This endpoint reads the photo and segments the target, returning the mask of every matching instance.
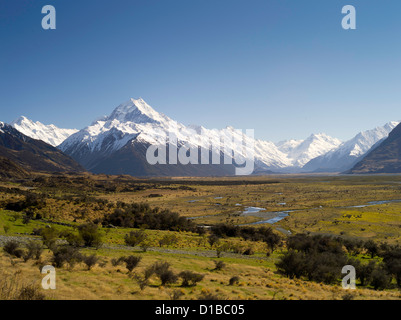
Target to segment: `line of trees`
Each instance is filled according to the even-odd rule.
[[[276,265],[280,272],[290,278],[304,278],[311,281],[320,282],[328,284],[338,283],[344,275],[340,272],[345,265],[351,265],[355,267],[357,279],[361,286],[371,286],[378,291],[392,287],[395,279],[396,286],[401,288],[401,246],[391,246],[387,244],[378,244],[371,240],[363,241],[356,239],[344,239],[340,237],[317,235],[298,234],[288,238],[287,243],[288,251],[282,255]],[[367,262],[363,262],[357,255],[366,254],[370,256],[371,260]]]
[[[159,207],[152,208],[147,204],[139,203],[135,203],[131,204],[123,204],[120,208],[116,208],[112,214],[106,214],[101,222],[105,226],[111,225],[119,227],[132,228],[144,228],[158,230],[183,231],[196,231],[196,225],[191,221],[175,212],[165,209],[161,210]]]

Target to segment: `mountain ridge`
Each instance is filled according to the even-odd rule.
[[[255,152],[255,172],[265,173],[341,172],[349,169],[367,153],[371,147],[387,137],[389,133],[400,122],[392,121],[383,126],[361,132],[349,140],[343,142],[324,133],[312,134],[303,140],[288,140],[275,143],[250,137],[230,126],[223,129],[207,129],[200,125],[184,125],[155,110],[141,98],[131,99],[119,105],[107,116],[103,116],[95,120],[88,126],[80,130],[72,129],[60,129],[52,125],[46,126],[23,117],[13,121],[14,127],[33,138],[49,142],[51,138],[55,145],[54,132],[59,133],[64,130],[64,136],[58,135],[60,144],[56,147],[73,158],[88,170],[103,173],[100,168],[110,172],[115,170],[112,166],[113,161],[120,166],[119,172],[124,173],[124,167],[130,172],[139,172],[129,167],[129,152],[134,160],[137,156],[146,162],[146,153],[141,154],[131,148],[133,144],[141,151],[140,143],[147,146],[154,145],[162,145],[167,143],[168,133],[172,132],[176,137],[176,147],[193,145],[197,142],[201,148],[208,148],[210,143],[221,146],[222,137],[233,135],[238,141],[244,140],[248,146],[253,145]],[[219,169],[221,174],[225,175],[233,169],[215,167],[210,169],[211,175],[218,175]],[[247,157],[246,150],[231,143],[231,148],[244,159]],[[146,165],[139,165],[138,161],[132,161],[152,174],[160,171]],[[177,174],[189,172],[188,167],[182,167],[176,166]],[[219,154],[214,156],[222,159],[226,156],[225,151],[221,149]],[[193,169],[194,176],[206,171]],[[117,153],[124,156],[124,161],[116,157]],[[164,169],[168,174],[171,170]],[[46,138],[46,133],[51,136]],[[34,128],[39,125],[39,129]]]
[[[56,148],[40,140],[34,139],[25,135],[13,127],[0,121],[0,157],[8,159],[11,163],[6,163],[9,167],[13,165],[20,167],[24,170],[29,172],[33,171],[48,172],[81,172],[85,171],[82,166]]]
[[[360,132],[349,140],[344,142],[337,148],[319,157],[310,160],[304,167],[304,171],[338,172],[345,171],[349,169],[364,157],[375,144],[388,137],[389,134],[401,121],[391,121],[382,126],[379,126],[373,129]]]
[[[357,163],[348,171],[345,173],[358,174],[387,173],[401,173],[401,122],[389,133],[388,137],[379,144],[373,148],[364,156],[362,160]]]
[[[35,122],[31,120],[24,116],[23,115],[9,124],[20,132],[34,139],[40,140],[45,142],[55,147],[56,147],[72,134],[77,132],[77,129],[65,129],[59,128],[53,124],[45,125],[38,121]]]
[[[59,146],[61,150],[70,155],[85,166],[89,171],[95,166],[96,158],[105,159],[122,148],[133,139],[137,143],[141,141],[146,144],[158,144],[163,143],[166,132],[171,131],[177,136],[177,140],[184,144],[188,137],[195,136],[201,131],[210,138],[216,144],[220,144],[220,137],[232,134],[239,139],[243,138],[235,129],[229,126],[223,129],[207,129],[199,125],[186,126],[156,111],[141,98],[137,99],[131,99],[116,107],[109,116],[105,116],[94,122],[89,126],[70,136]],[[325,135],[312,135],[304,141],[303,149],[298,149],[291,158],[272,142],[245,137],[245,141],[255,145],[255,161],[258,165],[258,171],[275,171],[290,167],[299,167],[314,157],[334,148],[339,144],[339,140]],[[316,147],[316,142],[316,141],[327,139],[327,144]],[[200,146],[206,146],[207,142],[201,137]],[[235,150],[245,156],[239,149]]]

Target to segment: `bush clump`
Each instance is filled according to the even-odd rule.
[[[234,276],[230,278],[229,281],[229,285],[231,286],[235,285],[239,283],[240,279],[238,276]]]
[[[125,257],[123,261],[125,262],[126,266],[126,267],[130,273],[137,267],[142,258],[142,257],[135,256],[131,255],[132,256]]]
[[[197,283],[203,280],[204,276],[205,275],[200,274],[190,271],[181,271],[178,276],[181,278],[182,278],[182,282],[181,286],[185,287],[196,286]]]
[[[53,249],[52,265],[57,268],[61,268],[67,263],[71,269],[72,268],[73,268],[75,264],[81,262],[82,260],[82,256],[80,252],[77,248],[69,246],[59,246]]]
[[[41,242],[31,240],[27,243],[26,244],[27,252],[25,252],[23,257],[24,259],[24,261],[29,261],[27,260],[32,259],[39,260],[43,251],[43,246]]]
[[[342,269],[344,265],[347,265],[349,260],[343,248],[341,239],[329,236],[309,236],[305,234],[297,234],[289,238],[287,242],[288,252],[282,255],[280,259],[276,264],[278,271],[290,278],[297,278],[306,277],[308,280],[330,284],[334,283],[342,277]]]
[[[147,204],[139,204],[135,203],[131,204],[121,203],[117,209],[115,209],[113,213],[105,215],[102,222],[103,225],[111,225],[128,228],[139,228],[146,225],[148,229],[159,230],[182,231],[193,231],[196,229],[196,225],[191,221],[179,215],[179,214],[166,209],[162,210],[159,208],[152,208]]]
[[[221,270],[226,267],[226,264],[222,261],[218,261],[214,260],[215,266],[214,270],[219,271],[217,270]]]
[[[79,235],[83,242],[85,246],[90,247],[94,247],[99,248],[102,244],[102,235],[97,225],[93,223],[87,223],[79,226],[78,227],[78,231]]]
[[[178,278],[178,277],[170,268],[170,264],[167,262],[155,262],[154,264],[149,267],[145,270],[145,278],[148,279],[154,274],[160,279],[162,287],[168,284],[173,284],[177,282]]]
[[[3,252],[4,251],[10,255],[15,257],[20,258],[22,257],[24,253],[20,246],[18,242],[14,240],[10,240],[6,242],[3,248]]]
[[[147,235],[145,231],[143,230],[135,230],[137,231],[132,231],[128,234],[124,238],[126,245],[134,247],[139,245],[143,243],[147,238]]]
[[[85,264],[86,265],[88,270],[90,270],[98,263],[99,259],[95,254],[91,254],[93,255],[84,255],[82,256],[82,260]]]

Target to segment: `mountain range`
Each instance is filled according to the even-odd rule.
[[[364,156],[362,160],[353,166],[349,171],[349,173],[359,174],[374,173],[401,173],[401,124],[392,130],[387,139],[383,140],[381,143],[377,144]]]
[[[59,128],[52,124],[48,125],[45,125],[38,121],[34,122],[31,120],[23,116],[17,119],[10,123],[10,125],[22,133],[34,139],[41,140],[55,147],[59,145],[66,139],[71,135],[77,132],[79,130],[73,129],[63,129]]]
[[[16,173],[22,176],[34,171],[51,172],[80,172],[85,171],[84,168],[71,158],[56,148],[40,140],[34,139],[23,134],[10,125],[0,122],[0,164],[3,177],[9,174]]]
[[[351,168],[362,159],[367,152],[374,146],[387,138],[389,134],[400,122],[396,121],[392,121],[381,127],[377,127],[371,130],[364,131],[359,133],[353,138],[341,144],[339,147],[311,160],[303,167],[304,171],[323,172],[342,172]]]
[[[231,134],[240,139],[245,139],[247,145],[254,145],[255,155],[255,170],[259,172],[277,172],[295,170],[313,158],[323,154],[337,147],[341,142],[324,134],[315,134],[293,145],[285,142],[276,146],[273,142],[254,139],[243,135],[230,126],[220,130],[212,130],[199,126],[186,126],[156,111],[142,99],[132,99],[120,105],[108,116],[96,121],[89,126],[70,136],[58,148],[72,157],[90,171],[97,173],[127,173],[137,175],[143,174],[172,175],[188,175],[188,171],[193,175],[226,175],[234,171],[233,165],[178,165],[174,166],[160,165],[150,166],[145,159],[146,150],[150,145],[163,143],[166,132],[173,132],[177,138],[176,146],[179,147],[188,143],[188,137],[198,136],[199,147],[209,149],[208,140],[202,137],[207,135],[215,145],[221,145],[221,137]],[[244,152],[237,147],[236,152],[245,158]],[[222,150],[218,157],[222,158],[228,155]]]
[[[368,153],[370,149],[384,141],[399,122],[390,122],[383,126],[359,133],[351,139],[344,142],[323,133],[312,134],[304,140],[289,140],[276,143],[269,141],[254,139],[231,127],[217,130],[194,125],[186,126],[153,109],[142,99],[131,99],[115,108],[109,116],[104,116],[96,120],[89,126],[80,130],[72,129],[60,129],[53,125],[47,125],[21,117],[14,121],[9,126],[33,139],[41,140],[54,147],[73,159],[87,170],[94,173],[119,174],[128,174],[138,176],[209,176],[234,174],[235,168],[234,164],[222,164],[225,158],[233,158],[233,154],[228,150],[209,150],[209,156],[221,159],[220,164],[199,165],[195,164],[176,164],[172,165],[162,164],[150,165],[146,158],[146,151],[150,145],[166,145],[166,132],[173,132],[177,141],[170,142],[166,147],[167,154],[166,161],[169,162],[169,148],[192,147],[195,142],[207,151],[210,143],[222,146],[221,137],[232,135],[238,139],[244,139],[246,146],[254,145],[255,155],[255,164],[254,173],[342,172],[349,170]],[[239,148],[232,144],[235,153],[243,159],[247,159],[247,148]],[[210,140],[203,137],[207,136]]]

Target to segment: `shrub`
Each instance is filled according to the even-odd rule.
[[[212,235],[209,235],[208,240],[209,243],[212,248],[215,244],[219,244],[220,240],[220,238],[214,234],[210,234]]]
[[[223,237],[241,237],[245,240],[257,241],[261,241],[265,242],[268,246],[269,250],[273,252],[277,246],[281,243],[281,237],[276,233],[269,227],[241,227],[233,225],[221,223],[214,226],[211,228],[212,235],[218,238]]]
[[[371,284],[374,288],[376,290],[383,290],[388,288],[391,282],[391,276],[381,267],[379,267],[374,270],[371,275]]]
[[[372,260],[367,264],[356,263],[352,264],[355,268],[356,270],[356,274],[361,283],[362,286],[370,285],[369,284],[371,280],[372,274],[372,273],[376,268],[376,262]]]
[[[145,225],[150,229],[156,230],[185,231],[191,231],[195,230],[196,226],[193,221],[189,220],[184,217],[182,217],[177,213],[166,210],[162,210],[158,208],[152,208],[147,204],[139,204],[135,203],[131,204],[117,204],[117,209],[111,214],[105,215],[103,219],[103,225],[111,225],[130,228],[139,228]]]
[[[154,265],[150,265],[152,266],[147,267],[144,272],[144,277],[146,280],[150,279],[150,278],[154,273]]]
[[[39,287],[31,284],[31,285],[24,286],[21,288],[19,293],[17,297],[15,298],[18,300],[43,300],[45,299],[45,295],[44,294],[40,292]]]
[[[12,217],[12,221],[15,222],[19,219],[21,218],[21,214],[18,212],[12,212],[11,215]]]
[[[152,272],[158,275],[162,273],[170,268],[170,264],[167,262],[155,262],[151,267],[151,269],[154,271]]]
[[[398,287],[401,287],[401,249],[397,247],[395,248],[387,248],[387,249],[383,254],[383,261],[387,271],[395,277],[397,284]]]
[[[254,253],[254,252],[253,248],[249,248],[251,247],[248,248],[241,254],[246,255],[253,255]]]
[[[226,264],[222,261],[218,261],[214,260],[215,266],[214,270],[221,270],[226,267]]]
[[[7,234],[8,234],[9,229],[10,231],[10,226],[9,225],[5,225],[4,224],[3,229],[6,235]]]
[[[182,284],[180,284],[184,287],[194,286],[199,282],[203,280],[204,276],[205,275],[200,274],[190,271],[183,271],[178,275],[181,279],[182,277]]]
[[[178,279],[177,275],[175,275],[173,271],[169,270],[165,270],[159,274],[159,277],[161,281],[162,286],[164,286],[168,284],[172,284],[176,283]]]
[[[24,260],[26,261],[33,258],[36,260],[39,260],[41,255],[43,251],[42,244],[36,241],[30,240],[26,245],[27,251],[24,255]]]
[[[57,239],[59,235],[57,230],[54,228],[49,226],[49,227],[44,228],[40,229],[40,234],[42,238],[44,245],[48,247],[50,249],[55,246]]]
[[[132,231],[128,234],[125,237],[125,243],[129,246],[130,246],[134,247],[139,245],[144,242],[147,238],[147,235],[145,231],[143,230],[139,230],[135,231]]]
[[[14,256],[18,258],[21,258],[23,255],[23,250],[20,249],[19,244],[17,241],[13,240],[10,240],[6,242],[3,248],[4,251],[12,256]]]
[[[140,248],[141,248],[143,252],[147,252],[148,248],[149,250],[150,245],[148,241],[145,241],[141,243]]]
[[[31,222],[32,217],[30,215],[26,214],[24,214],[22,220],[23,224],[27,224],[25,225],[29,224],[30,220]]]
[[[93,255],[82,256],[82,260],[86,265],[89,271],[90,269],[98,263],[99,259],[96,255],[93,254]]]
[[[87,224],[80,225],[78,228],[79,235],[83,241],[84,245],[90,247],[94,247],[98,248],[101,246],[102,242],[102,236],[99,229],[97,225],[93,223],[85,223]]]
[[[240,278],[238,276],[234,276],[230,278],[229,283],[230,286],[234,285],[239,283]]]
[[[82,261],[82,256],[77,248],[69,246],[61,246],[53,249],[53,253],[52,262],[53,266],[58,267],[56,268],[61,268],[66,264],[64,263],[68,263],[71,268],[77,263]]]
[[[369,240],[365,242],[364,247],[371,256],[372,260],[376,254],[377,256],[377,254],[379,250],[378,246],[373,240]]]
[[[209,292],[203,292],[198,296],[198,300],[222,300],[222,299],[219,295]]]
[[[159,240],[159,243],[160,247],[165,246],[170,246],[176,244],[178,241],[178,237],[174,234],[167,234],[169,235],[165,235],[163,238]]]
[[[354,294],[350,293],[347,293],[343,295],[342,298],[342,299],[347,301],[354,300],[355,297]]]
[[[282,256],[281,255],[280,261],[276,264],[278,271],[290,278],[294,278],[295,277],[299,278],[305,273],[306,265],[305,257],[304,253],[298,252],[291,249]]]
[[[64,237],[70,246],[76,247],[80,247],[84,245],[85,244],[83,239],[82,238],[79,234],[76,234],[72,232],[69,232],[65,234]]]
[[[145,277],[147,276],[142,277],[137,274],[134,274],[133,276],[134,280],[138,283],[139,286],[141,291],[142,291],[148,286],[149,282],[149,278]]]
[[[44,207],[46,203],[44,199],[44,195],[41,195],[33,193],[30,193],[26,195],[24,200],[22,200],[15,202],[11,202],[6,205],[6,210],[14,211],[19,212],[23,211],[29,208],[33,209],[35,208],[40,209]]]
[[[336,254],[339,253],[344,253],[342,247],[342,242],[340,238],[336,238],[332,236],[322,235],[317,235],[311,236],[304,234],[297,234],[288,238],[287,243],[287,248],[296,250],[304,252],[308,254],[312,253],[316,253],[331,252]]]
[[[5,271],[7,270],[2,270],[0,277],[0,300],[44,300],[45,296],[40,292],[39,285],[28,284],[23,280],[19,271],[11,274]]]
[[[173,291],[169,291],[168,294],[171,300],[178,300],[182,297],[181,296],[185,295],[184,291],[180,290],[171,290]]]
[[[325,236],[319,235],[309,236],[305,234],[298,234],[290,237],[287,242],[288,252],[281,256],[280,260],[276,265],[279,271],[290,278],[299,278],[305,275],[309,280],[329,284],[336,282],[342,276],[341,271],[343,266],[346,265],[349,260],[343,248],[341,239],[331,236]]]
[[[115,258],[111,259],[111,262],[112,266],[118,266],[124,263],[125,257],[120,257],[117,259]]]
[[[338,279],[342,277],[341,271],[344,265],[346,265],[348,260],[345,255],[341,254],[336,254],[332,252],[321,252],[323,253],[305,255],[306,261],[305,260],[306,268],[306,275],[308,279],[317,282],[322,282],[326,284],[330,284],[335,283]]]
[[[351,255],[357,255],[360,253],[361,253],[363,246],[363,242],[359,240],[355,239],[351,239],[347,238],[348,239],[344,239],[343,242],[344,246]]]
[[[125,256],[124,261],[129,272],[132,272],[133,269],[137,267],[142,258],[140,257],[135,256],[131,255],[131,256],[126,257]]]
[[[152,274],[156,274],[159,278],[161,281],[162,286],[166,285],[167,284],[172,284],[176,282],[177,282],[178,278],[170,269],[170,264],[167,262],[156,262],[150,267],[146,270],[145,271],[145,278],[149,279]]]

